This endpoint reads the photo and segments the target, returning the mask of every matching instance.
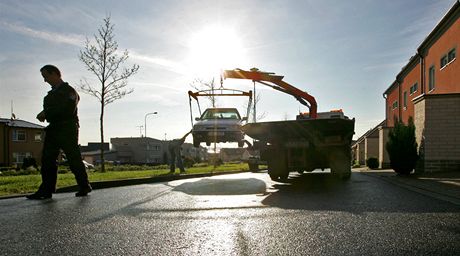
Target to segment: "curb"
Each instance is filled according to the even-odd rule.
[[[405,178],[397,177],[396,174],[392,176],[386,175],[380,175],[377,173],[367,173],[363,171],[358,172],[365,175],[383,180],[387,182],[404,188],[436,199],[452,203],[456,205],[460,206],[460,197],[457,196],[440,189],[435,189],[436,181],[426,182],[423,184],[415,177]]]
[[[158,176],[146,178],[139,178],[120,180],[90,182],[93,190],[124,186],[137,185],[150,183],[165,182],[184,179],[195,178],[208,177],[222,175],[243,173],[251,171],[243,171],[227,171],[206,173],[190,174],[169,174]],[[76,184],[75,186],[71,186],[59,188],[56,190],[56,194],[63,193],[74,192],[78,191],[78,187]],[[5,199],[24,197],[28,194],[12,194],[14,195],[0,196],[0,200]]]

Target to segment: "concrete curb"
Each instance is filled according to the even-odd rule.
[[[176,180],[186,179],[193,178],[207,177],[220,175],[235,174],[247,172],[251,171],[222,171],[220,172],[203,173],[193,174],[169,174],[158,176],[146,178],[140,178],[120,180],[102,181],[95,182],[91,182],[92,189],[101,189],[115,187],[135,185],[162,182],[166,182]],[[63,187],[57,189],[56,193],[63,193],[74,192],[78,191],[78,186],[71,186],[67,187]],[[15,195],[0,196],[0,200],[5,199],[16,198],[20,197],[24,197],[28,194],[13,194]]]
[[[396,174],[373,172],[367,172],[363,170],[359,170],[358,172],[368,176],[374,177],[404,188],[436,199],[441,200],[452,203],[456,205],[460,205],[460,187],[457,189],[447,189],[446,186],[435,180],[420,180],[418,176],[408,177],[401,177]]]

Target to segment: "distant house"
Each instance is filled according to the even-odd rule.
[[[170,142],[148,137],[128,137],[120,138],[111,138],[112,150],[116,152],[116,160],[121,163],[142,164],[169,164],[169,159],[168,146]],[[184,143],[182,146],[182,157],[189,157],[195,159],[199,158],[202,161],[207,160],[207,152],[205,147],[195,148],[191,143]]]
[[[88,145],[86,146],[80,145],[80,148],[81,152],[86,152],[97,151],[101,149],[101,143],[99,142],[88,142]],[[106,141],[103,145],[104,152],[105,152],[110,150],[110,144],[107,142]]]
[[[86,151],[81,153],[82,157],[83,160],[91,164],[95,165],[100,163],[100,152],[101,154],[100,150],[96,150],[94,151]],[[105,162],[114,162],[118,161],[117,156],[117,152],[115,151],[108,151],[110,150],[106,151],[108,152],[104,151],[104,156]]]
[[[246,149],[242,148],[222,148],[219,155],[220,159],[225,162],[238,161],[246,160],[248,159],[250,155],[248,151]]]
[[[10,119],[0,118],[0,166],[4,166],[21,165],[25,157],[31,157],[35,159],[40,166],[41,163],[41,154],[45,132],[44,131],[44,126],[32,123],[24,120],[16,119]]]
[[[112,146],[112,150],[117,152],[117,159],[120,163],[141,164],[162,164],[167,162],[166,156],[167,152],[167,148],[165,146],[165,142],[157,139],[146,137],[123,137],[121,138],[118,137],[110,139]]]
[[[388,129],[386,126],[386,120],[384,120],[375,127],[367,132],[352,143],[352,154],[354,163],[362,166],[366,166],[366,160],[370,158],[374,158],[378,159],[379,164],[379,168],[389,168],[389,159],[387,151],[385,149],[383,138],[386,138],[388,134]]]
[[[182,156],[191,158],[195,160],[198,159],[201,161],[206,161],[208,158],[207,149],[203,147],[196,148],[190,143],[184,143],[182,146]]]

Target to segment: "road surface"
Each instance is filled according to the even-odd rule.
[[[345,182],[334,180],[329,173],[291,174],[288,185],[271,181],[266,173],[243,173],[236,174],[97,190],[84,198],[76,198],[73,193],[55,194],[51,200],[32,201],[21,198],[0,200],[0,255],[409,255],[460,255],[460,206],[432,198],[361,173],[353,173],[351,179]]]

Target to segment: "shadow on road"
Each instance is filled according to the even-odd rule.
[[[398,212],[419,213],[442,212],[460,212],[460,209],[454,205],[428,197],[400,187],[392,185],[380,180],[357,173],[353,173],[350,180],[344,181],[336,179],[329,173],[314,173],[299,175],[291,173],[287,183],[277,183],[272,186],[278,191],[273,192],[262,201],[262,204],[273,207],[277,207],[287,209],[302,209],[316,211],[344,211],[353,213],[374,212]]]
[[[263,181],[255,178],[237,179],[213,179],[207,178],[192,182],[186,182],[174,188],[173,191],[179,191],[187,194],[194,195],[240,195],[257,194],[261,194],[265,193],[266,189],[266,183]]]

